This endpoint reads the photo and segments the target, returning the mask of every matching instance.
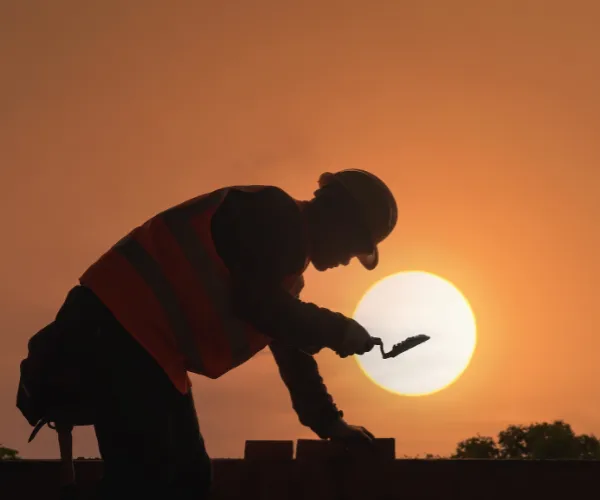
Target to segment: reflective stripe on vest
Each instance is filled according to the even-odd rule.
[[[227,336],[231,350],[233,365],[238,366],[251,356],[250,348],[245,331],[246,325],[234,317],[227,290],[227,284],[218,274],[213,259],[207,253],[204,245],[191,224],[191,219],[205,212],[216,209],[226,195],[226,190],[220,190],[167,210],[160,215],[176,240],[187,259],[193,268],[197,278],[205,289],[212,302],[212,306],[222,321],[223,330]],[[194,332],[185,315],[175,292],[155,260],[132,235],[128,235],[115,245],[114,249],[127,259],[149,286],[166,313],[180,350],[187,360],[187,369],[196,373],[204,373],[204,368]]]

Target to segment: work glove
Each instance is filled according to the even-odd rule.
[[[350,319],[347,327],[345,331],[341,345],[335,352],[342,358],[353,355],[359,355],[370,351],[374,347],[375,343],[374,339],[370,335],[359,323],[354,320]]]
[[[335,421],[327,431],[325,437],[332,440],[344,442],[346,444],[361,444],[372,443],[375,438],[373,434],[364,427],[351,425],[341,419]]]

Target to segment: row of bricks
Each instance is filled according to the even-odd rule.
[[[358,445],[349,447],[345,447],[343,443],[334,441],[301,439],[297,440],[295,457],[297,461],[308,461],[323,460],[346,457],[350,456],[355,459],[376,460],[382,460],[387,461],[395,459],[395,440],[391,438],[380,438],[374,440],[372,444]],[[245,445],[244,459],[253,461],[258,460],[292,460],[294,456],[294,441],[289,441],[248,440]]]

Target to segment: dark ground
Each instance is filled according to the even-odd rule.
[[[331,443],[307,440],[298,440],[295,459],[293,455],[293,442],[254,441],[246,444],[245,459],[214,459],[214,500],[236,499],[285,500],[317,500],[366,499],[370,500],[409,499],[511,500],[516,499],[538,499],[549,497],[572,499],[593,497],[597,489],[600,472],[600,461],[450,460],[395,460],[393,439],[380,439],[377,443],[377,454],[344,454]],[[24,500],[44,499],[49,500],[56,499],[59,461],[27,460],[0,462],[0,489],[3,497]],[[102,462],[95,460],[76,461],[76,469],[82,491],[87,492],[102,473]]]

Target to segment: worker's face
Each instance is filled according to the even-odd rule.
[[[312,243],[311,257],[313,265],[317,270],[322,271],[344,265],[348,265],[351,259],[363,254],[368,254],[372,252],[373,246],[353,207],[349,207],[344,203],[336,203],[334,199],[331,203],[323,204],[320,210],[319,219]]]

